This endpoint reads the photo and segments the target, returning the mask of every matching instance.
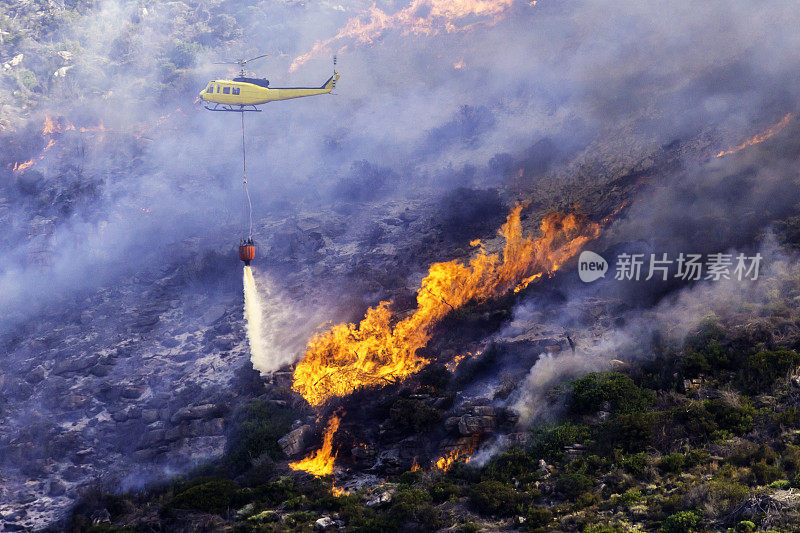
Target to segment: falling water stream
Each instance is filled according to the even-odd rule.
[[[247,325],[246,326],[251,355],[251,359],[254,369],[261,371],[271,370],[269,363],[266,346],[263,337],[263,310],[260,297],[257,288],[255,280],[250,266],[245,266],[243,277],[244,303],[244,315]]]

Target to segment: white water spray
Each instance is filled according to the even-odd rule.
[[[300,311],[298,307],[287,302],[272,288],[268,279],[260,277],[257,284],[250,266],[245,266],[243,279],[244,295],[244,314],[253,367],[263,375],[273,372],[288,364],[293,363],[302,352],[308,339],[313,334],[313,326],[319,318]]]
[[[263,373],[274,369],[269,369],[267,350],[263,337],[263,310],[256,284],[250,265],[244,267],[243,281],[244,299],[244,316],[247,323],[247,332],[251,355],[251,360],[255,369]]]

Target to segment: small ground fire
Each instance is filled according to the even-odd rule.
[[[335,461],[336,455],[333,451],[333,438],[338,429],[343,414],[334,414],[331,418],[325,431],[323,443],[322,447],[311,455],[304,459],[297,462],[290,463],[288,466],[294,470],[302,470],[317,476],[323,476],[332,474]]]

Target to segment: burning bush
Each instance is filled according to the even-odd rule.
[[[585,243],[599,235],[600,225],[574,215],[551,214],[541,221],[541,237],[533,239],[524,235],[520,219],[522,206],[518,205],[512,211],[498,233],[507,240],[502,256],[487,253],[482,247],[477,256],[466,265],[456,260],[432,265],[417,294],[417,308],[412,315],[399,320],[390,309],[390,302],[383,302],[368,311],[360,324],[340,324],[309,340],[305,356],[295,369],[293,389],[302,394],[311,405],[319,405],[334,397],[346,396],[361,388],[376,387],[399,381],[418,372],[430,362],[417,353],[430,339],[433,328],[448,314],[472,301],[485,301],[525,287],[530,283],[557,270],[578,252]]]

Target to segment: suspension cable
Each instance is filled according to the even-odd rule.
[[[252,229],[253,225],[252,212],[252,205],[247,183],[246,168],[245,130],[244,113],[242,110],[241,114],[242,136],[243,171],[243,186],[247,201],[248,207],[248,220],[249,222],[248,239],[252,241]]]

